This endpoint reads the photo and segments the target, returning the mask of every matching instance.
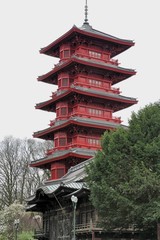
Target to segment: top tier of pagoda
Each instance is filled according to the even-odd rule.
[[[40,53],[46,54],[60,59],[51,71],[37,78],[38,80],[46,83],[58,85],[57,91],[53,93],[50,99],[44,102],[37,104],[35,108],[56,113],[56,118],[51,120],[48,128],[34,133],[34,137],[54,141],[53,148],[49,150],[44,158],[32,162],[30,166],[51,170],[51,180],[62,177],[68,170],[72,166],[93,156],[97,150],[101,148],[100,141],[102,134],[107,130],[112,130],[122,125],[120,117],[114,117],[112,113],[126,108],[136,103],[136,99],[120,95],[120,89],[113,87],[113,85],[134,75],[135,71],[132,69],[128,69],[120,67],[118,61],[114,57],[134,45],[134,41],[121,39],[117,38],[94,29],[89,24],[86,16],[84,24],[79,28],[74,26],[67,32],[59,38],[44,48],[40,49]]]

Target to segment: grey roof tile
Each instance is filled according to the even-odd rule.
[[[58,151],[58,150],[54,152],[54,153],[43,158],[32,161],[31,164],[37,163],[40,162],[47,160],[53,159],[57,157],[62,157],[69,153],[75,153],[79,155],[92,156],[94,156],[96,151],[94,150],[87,149],[77,148],[74,148],[65,150]]]
[[[81,27],[78,28],[81,30],[83,30],[87,32],[94,33],[92,34],[103,36],[114,40],[118,40],[123,41],[127,43],[128,42],[132,43],[133,41],[131,40],[121,39],[117,37],[111,35],[95,29],[93,29],[91,25],[87,24],[84,23]]]

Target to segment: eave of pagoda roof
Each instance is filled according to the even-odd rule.
[[[112,109],[114,110],[112,111],[118,111],[128,107],[138,102],[136,99],[136,98],[127,97],[117,94],[101,91],[97,91],[93,89],[80,87],[81,86],[76,86],[72,85],[68,90],[58,91],[54,94],[53,98],[47,101],[36,104],[36,109],[46,110],[49,111],[49,109],[53,108],[54,104],[60,100],[67,97],[68,98],[70,94],[77,93],[87,96],[102,99],[108,100],[113,102],[114,103],[116,103],[116,108],[114,108],[114,104],[113,105]]]
[[[49,139],[49,135],[50,136],[52,141],[54,132],[59,130],[59,129],[63,130],[62,129],[70,126],[71,125],[83,126],[89,128],[95,128],[100,130],[101,128],[103,131],[103,132],[108,129],[114,129],[120,127],[126,128],[126,126],[119,123],[115,123],[110,121],[93,119],[89,118],[77,117],[70,117],[69,119],[65,120],[63,120],[55,121],[54,125],[41,131],[35,132],[33,136],[36,138]]]
[[[59,48],[60,45],[67,41],[68,41],[78,34],[97,40],[104,42],[109,42],[118,45],[123,46],[123,49],[119,50],[114,56],[126,50],[135,44],[133,41],[134,40],[128,40],[119,38],[105,33],[92,28],[93,27],[87,24],[83,24],[80,28],[74,25],[71,29],[57,39],[47,46],[43,48],[41,48],[40,53],[46,54],[52,56],[52,55],[50,52],[50,50],[54,51],[54,50]]]
[[[110,63],[106,63],[101,61],[97,61],[92,59],[84,58],[79,57],[74,55],[74,56],[63,62],[61,62],[55,66],[52,70],[47,73],[43,75],[38,77],[38,81],[42,81],[44,82],[51,83],[50,77],[55,77],[63,68],[63,72],[66,68],[70,67],[75,64],[79,64],[95,68],[99,69],[106,70],[113,72],[124,74],[124,76],[121,80],[121,81],[132,76],[136,74],[136,72],[134,69],[130,69],[117,66]]]
[[[71,148],[66,150],[56,151],[52,154],[48,155],[45,157],[44,158],[35,160],[30,163],[30,166],[33,167],[46,168],[50,169],[50,164],[54,162],[56,162],[60,160],[62,163],[63,159],[65,162],[68,158],[73,157],[77,157],[79,159],[88,159],[94,156],[96,152],[96,150],[87,149],[79,148]]]
[[[87,175],[85,168],[93,159],[94,158],[91,158],[78,164],[70,168],[66,174],[61,178],[56,180],[48,180],[43,184],[36,189],[36,193],[27,199],[26,198],[28,205],[25,211],[37,211],[37,209],[41,210],[40,203],[41,203],[43,198],[44,198],[44,195],[49,196],[49,198],[57,198],[57,195],[58,197],[60,193],[64,193],[62,195],[63,198],[70,198],[70,194],[81,197],[83,194],[88,195],[90,192],[89,188],[85,181],[85,179]]]

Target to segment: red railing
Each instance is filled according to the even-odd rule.
[[[77,81],[74,81],[74,85],[76,86],[76,85],[89,88],[100,90],[104,92],[104,91],[107,92],[116,94],[120,94],[120,90],[121,89],[112,87],[110,88],[105,88],[103,83],[102,82],[102,86],[95,85],[90,83]]]
[[[94,151],[101,149],[101,146],[99,145],[95,146],[97,145],[93,145],[78,143],[75,143],[71,144],[66,144],[66,146],[61,146],[55,147],[51,149],[47,150],[46,155],[50,155],[54,153],[56,151],[68,150],[74,148],[83,148],[92,150],[96,150]]]
[[[87,54],[83,53],[79,50],[77,51],[76,51],[75,55],[83,58],[93,59],[94,60],[103,62],[118,66],[119,64],[117,59],[109,59],[109,60],[104,58],[104,56],[103,52],[99,54],[101,54],[101,57],[95,57],[88,54],[90,53]]]

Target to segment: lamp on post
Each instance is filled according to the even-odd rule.
[[[71,200],[73,204],[73,239],[71,240],[76,240],[75,228],[76,224],[76,208],[78,200],[78,198],[76,196],[72,195],[71,198]]]
[[[15,240],[17,240],[17,235],[20,221],[19,219],[15,219],[14,223],[15,229]]]

